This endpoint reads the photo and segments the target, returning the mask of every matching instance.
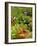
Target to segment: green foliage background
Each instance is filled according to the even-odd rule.
[[[30,7],[11,7],[11,18],[13,19],[10,19],[14,22],[11,22],[11,38],[13,39],[17,38],[17,32],[19,32],[19,27],[25,28],[26,30],[27,31],[32,32],[32,8]],[[24,14],[24,12],[29,12],[29,15]],[[16,19],[13,21],[14,16]],[[32,37],[32,35],[28,36],[31,37]],[[31,14],[30,15],[30,13],[31,13]]]

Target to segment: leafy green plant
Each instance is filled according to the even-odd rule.
[[[24,8],[24,7],[11,7],[11,17],[12,19],[11,19],[11,37],[12,39],[17,39],[17,38],[28,38],[28,37],[31,38],[32,37],[32,8],[31,7],[27,7],[27,8],[26,7]],[[26,34],[24,33],[26,31]],[[27,35],[27,37],[25,35]],[[20,34],[21,31],[21,34]],[[28,33],[28,36],[27,33]],[[19,36],[22,35],[22,36]],[[25,13],[24,13],[25,12]],[[26,12],[27,12],[27,13]],[[26,13],[26,14],[25,13]],[[27,15],[26,15],[27,14]],[[23,31],[24,31],[24,32]],[[30,35],[29,35],[30,34]]]

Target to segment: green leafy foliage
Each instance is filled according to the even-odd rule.
[[[32,37],[31,33],[30,32],[32,32],[32,8],[31,7],[11,7],[11,17],[12,19],[11,19],[11,37],[12,39],[16,39],[21,37],[21,38],[25,38],[25,37],[21,37],[21,36],[19,36],[18,32],[23,32],[23,30],[31,34],[30,35],[29,34],[27,38],[29,37],[30,38],[30,36]],[[25,14],[24,12],[28,12]],[[26,15],[26,14],[28,14]],[[25,33],[24,34],[25,34]],[[18,34],[18,35],[17,35]]]

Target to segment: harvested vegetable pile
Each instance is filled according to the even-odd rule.
[[[32,38],[32,8],[30,7],[11,7],[11,39],[23,39],[28,38]]]

